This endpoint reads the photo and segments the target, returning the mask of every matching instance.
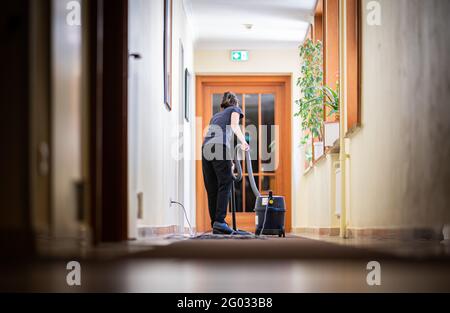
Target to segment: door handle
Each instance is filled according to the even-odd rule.
[[[136,60],[140,60],[142,59],[142,55],[139,53],[133,53],[129,54],[130,57]]]

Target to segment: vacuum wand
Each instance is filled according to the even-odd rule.
[[[246,151],[245,152],[245,157],[246,161],[249,180],[251,188],[256,198],[261,197],[261,194],[257,186],[255,181],[252,167],[251,160],[250,150]],[[242,171],[241,160],[239,157],[240,153],[238,152],[242,151],[241,146],[240,144],[236,146],[234,153],[234,159],[235,167],[237,171],[237,175],[234,175],[234,181],[238,183],[242,180],[242,175],[243,177]]]
[[[234,151],[233,156],[235,167],[236,173],[233,172],[233,179],[231,200],[232,218],[232,226],[234,231],[238,234],[244,235],[246,236],[251,234],[237,229],[236,212],[236,189],[235,184],[241,182],[243,178],[243,173],[242,169],[240,156],[242,150],[241,145],[237,145]],[[256,197],[261,196],[255,182],[251,165],[250,151],[246,151],[247,166],[249,173],[249,178],[252,189]]]

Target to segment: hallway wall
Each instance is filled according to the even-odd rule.
[[[447,0],[422,1],[418,0],[380,0],[382,11],[382,26],[368,26],[363,16],[362,69],[362,127],[346,141],[350,158],[347,165],[348,191],[348,225],[351,229],[424,228],[433,228],[437,230],[445,223],[450,223],[450,168],[447,163],[450,158],[450,108],[448,101],[450,94],[450,63],[448,57],[450,53],[450,36],[448,15],[450,4]],[[313,227],[324,226],[322,217],[330,212],[330,201],[323,201],[324,191],[330,183],[326,173],[328,169],[325,164],[321,164],[301,179],[303,188],[299,189],[300,205],[296,221],[297,227]],[[324,224],[331,228],[337,224]],[[369,1],[365,0],[363,9]]]
[[[149,228],[172,227],[184,223],[178,206],[170,206],[169,199],[177,200],[185,204],[191,220],[195,219],[191,212],[195,206],[194,179],[192,150],[185,149],[184,154],[185,188],[184,199],[178,199],[179,174],[177,170],[179,164],[176,158],[176,152],[178,131],[184,130],[184,147],[191,148],[195,122],[194,110],[191,110],[190,123],[184,122],[180,126],[179,121],[182,108],[180,89],[181,85],[180,54],[180,39],[183,43],[186,67],[192,72],[193,49],[190,29],[182,1],[173,1],[173,54],[172,103],[173,109],[169,112],[164,103],[163,85],[163,1],[129,0],[130,32],[129,47],[130,53],[141,53],[142,60],[130,60],[129,95],[129,208],[130,212],[129,225],[129,237],[133,238],[137,236],[136,226]],[[143,219],[137,221],[137,195],[143,192]]]
[[[296,200],[295,213],[293,228],[298,231],[304,232],[305,230],[334,228],[336,230],[339,226],[339,221],[336,215],[336,203],[335,199],[336,183],[334,172],[334,163],[339,160],[339,155],[334,154],[330,154],[318,162],[315,167],[306,172],[303,166],[299,168],[298,181],[299,179],[298,187],[293,194]],[[304,161],[304,151],[299,156],[300,160]]]
[[[298,49],[294,48],[274,48],[272,49],[261,49],[249,50],[249,61],[245,62],[232,62],[230,56],[230,50],[222,50],[216,49],[195,51],[195,71],[197,75],[203,74],[212,75],[292,75],[292,112],[296,112],[297,108],[294,101],[299,98],[299,89],[296,85],[298,76],[300,71],[300,62]],[[303,163],[299,162],[301,157],[299,129],[300,125],[300,121],[295,117],[291,117],[293,131],[292,140],[292,217],[294,222],[296,220],[297,208],[299,205],[297,194],[300,187],[300,178],[301,168]]]
[[[450,108],[448,101],[450,94],[450,39],[449,0],[422,1],[418,0],[404,0],[398,1],[382,0],[381,4],[383,10],[382,27],[364,26],[362,128],[360,133],[350,140],[350,172],[351,190],[349,222],[353,227],[412,226],[416,227],[437,226],[450,222],[450,168],[448,164],[450,157]]]

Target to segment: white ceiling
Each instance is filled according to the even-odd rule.
[[[195,33],[196,49],[244,49],[297,47],[305,38],[316,4],[317,0],[185,0],[185,7]],[[249,30],[243,24],[254,24],[253,29]]]

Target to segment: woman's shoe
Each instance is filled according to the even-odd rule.
[[[249,236],[253,237],[255,235],[251,233],[246,231],[240,230],[239,229],[232,234],[238,236],[243,236],[247,237]]]
[[[228,224],[215,222],[213,225],[213,234],[224,235],[232,235],[234,232],[234,230],[229,227]]]

